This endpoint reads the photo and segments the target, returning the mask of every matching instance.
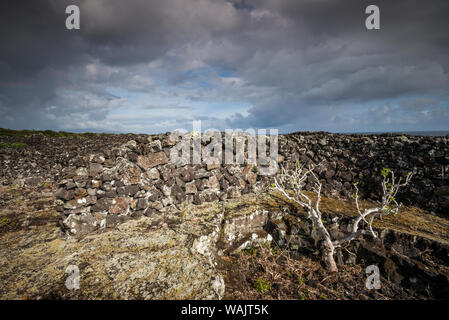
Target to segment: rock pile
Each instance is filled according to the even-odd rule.
[[[182,210],[185,204],[199,204],[233,198],[250,193],[259,193],[265,190],[271,178],[260,174],[260,166],[246,165],[233,165],[199,164],[175,165],[169,161],[170,151],[175,143],[168,134],[154,135],[108,135],[76,136],[64,138],[51,138],[37,135],[22,138],[18,142],[27,143],[26,147],[20,149],[0,148],[1,176],[2,184],[38,185],[48,181],[57,183],[58,210],[62,215],[70,233],[80,235],[99,228],[111,226],[133,217],[156,215],[163,215],[168,208]],[[315,133],[296,133],[279,136],[279,164],[286,167],[294,166],[297,161],[320,163],[319,175],[326,195],[348,197],[353,191],[353,183],[358,181],[362,198],[378,200],[380,196],[380,170],[385,167],[394,171],[400,177],[411,171],[415,173],[411,186],[401,191],[397,198],[406,205],[415,205],[432,212],[447,214],[449,205],[449,160],[448,137],[430,137],[395,135],[347,135],[319,132]],[[2,142],[8,143],[17,142],[9,137],[1,137]]]
[[[348,196],[353,193],[353,183],[358,181],[362,197],[379,201],[380,195],[380,172],[382,168],[388,168],[394,171],[397,177],[404,177],[409,172],[414,172],[415,176],[413,178],[411,187],[401,190],[398,199],[405,204],[418,206],[426,210],[448,214],[449,202],[449,153],[448,137],[436,137],[393,135],[345,135],[322,133],[315,133],[303,134],[292,134],[281,137],[280,153],[285,156],[286,162],[290,165],[294,163],[299,159],[305,162],[310,161],[323,164],[319,177],[324,185],[325,193],[332,195]]]
[[[58,209],[64,216],[64,223],[71,234],[83,235],[96,229],[113,226],[132,217],[163,215],[169,208],[181,210],[185,204],[198,204],[239,197],[244,194],[265,191],[271,177],[261,175],[256,165],[212,165],[208,164],[194,165],[173,165],[169,160],[171,147],[175,144],[165,135],[141,137],[138,141],[132,139],[120,146],[84,156],[66,177],[58,183],[56,194],[58,201]],[[392,169],[400,176],[415,171],[413,186],[402,193],[399,200],[435,211],[443,211],[448,208],[449,198],[447,180],[445,176],[449,162],[447,138],[391,136],[351,136],[317,133],[279,136],[279,164],[288,168],[295,165],[297,161],[320,163],[319,176],[324,185],[324,193],[345,196],[353,192],[353,182],[358,181],[363,196],[372,199],[379,198],[380,170],[385,167]],[[310,189],[312,185],[306,185],[306,189]]]
[[[64,215],[64,223],[72,235],[83,235],[99,228],[111,227],[130,218],[145,216],[162,215],[170,209],[182,210],[185,204],[198,204],[239,197],[243,194],[262,191],[269,178],[257,174],[256,168],[250,165],[242,166],[191,165],[175,166],[169,160],[171,144],[168,139],[157,139],[149,136],[147,140],[138,142],[131,140],[118,147],[85,156],[83,160],[84,165],[76,167],[63,179],[58,184],[58,188],[55,194],[58,204],[57,210]]]

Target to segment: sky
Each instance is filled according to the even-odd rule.
[[[192,120],[202,120],[202,129],[277,129],[282,133],[300,131],[355,132],[449,130],[449,0],[394,0],[183,0],[2,0],[0,6],[0,127],[7,128],[81,132],[162,133],[180,129],[192,131]],[[75,3],[80,9],[80,30],[67,30],[65,7]],[[372,3],[380,8],[380,30],[367,30],[365,8]]]

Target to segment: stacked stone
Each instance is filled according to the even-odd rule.
[[[64,217],[64,223],[71,233],[86,233],[98,228],[112,226],[124,220],[143,215],[162,215],[171,209],[182,210],[185,204],[199,204],[239,197],[243,194],[264,192],[272,177],[260,175],[259,166],[206,164],[196,165],[175,165],[169,162],[170,151],[175,143],[168,135],[141,136],[122,145],[86,156],[73,159],[71,169],[65,168],[64,172],[69,172],[58,184],[56,195],[59,210]],[[430,211],[446,213],[449,206],[449,189],[447,176],[449,172],[449,153],[447,137],[419,137],[396,135],[347,135],[323,133],[298,133],[279,137],[279,163],[287,168],[295,165],[298,160],[322,165],[318,171],[318,175],[323,184],[323,194],[334,196],[348,196],[354,191],[353,183],[358,181],[362,197],[377,200],[380,195],[380,172],[382,168],[390,168],[398,176],[404,176],[411,171],[415,173],[411,186],[404,189],[398,198],[406,204],[416,205]],[[306,185],[311,191],[312,185]]]
[[[169,162],[170,148],[174,145],[164,136],[157,140],[149,136],[148,141],[141,143],[132,140],[118,148],[90,155],[85,164],[74,169],[72,173],[58,183],[58,189],[55,194],[58,204],[58,210],[64,217],[64,224],[71,234],[85,234],[99,228],[110,227],[133,217],[156,215],[162,215],[172,209],[181,210],[185,204],[199,204],[233,198],[252,192],[261,192],[269,178],[260,176],[253,165],[236,165],[224,166],[213,164],[175,166]]]
[[[408,172],[414,172],[414,176],[409,188],[404,188],[400,193],[398,199],[405,204],[418,206],[426,210],[443,213],[447,213],[449,208],[449,147],[447,137],[431,137],[396,135],[347,135],[322,133],[282,135],[280,145],[280,153],[285,156],[287,165],[293,165],[298,159],[305,163],[310,162],[322,164],[319,175],[324,187],[324,194],[338,195],[347,197],[354,192],[353,183],[358,181],[362,197],[379,201],[381,194],[380,184],[381,180],[380,171],[384,168],[388,168],[394,171],[397,177],[405,177]],[[306,187],[311,189],[311,185]]]

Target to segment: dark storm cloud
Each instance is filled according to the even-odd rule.
[[[449,3],[444,0],[423,1],[305,0],[231,0],[152,1],[142,0],[43,0],[37,1],[7,0],[0,3],[0,126],[18,128],[87,129],[104,130],[112,125],[124,131],[141,130],[152,121],[165,126],[154,130],[164,131],[179,127],[179,122],[203,117],[236,127],[276,127],[286,130],[325,130],[344,131],[359,130],[368,126],[378,130],[447,128],[449,80]],[[369,31],[364,27],[365,9],[368,4],[377,4],[381,11],[381,30]],[[76,3],[81,8],[81,30],[65,30],[65,6]],[[133,108],[136,104],[153,115],[123,118],[131,112],[140,112]],[[218,106],[200,109],[202,105],[191,106],[191,102],[208,104],[223,103]],[[187,112],[182,119],[172,116],[175,109]],[[238,105],[246,105],[245,110],[239,110]]]

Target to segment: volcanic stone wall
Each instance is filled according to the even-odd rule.
[[[197,204],[239,197],[243,194],[264,192],[273,177],[260,175],[259,166],[247,165],[190,164],[181,166],[170,163],[170,150],[176,143],[168,135],[140,136],[117,147],[94,150],[88,154],[73,160],[76,165],[58,184],[56,195],[59,210],[64,218],[64,223],[69,233],[79,235],[85,234],[99,228],[109,227],[133,217],[156,215],[163,217],[164,213],[174,209],[182,211],[185,204]],[[318,171],[319,177],[323,183],[323,192],[328,195],[348,197],[353,191],[353,182],[358,181],[362,197],[376,199],[380,196],[380,169],[387,168],[394,170],[397,176],[404,176],[412,170],[415,174],[411,186],[403,190],[398,199],[406,204],[412,204],[434,212],[447,213],[449,202],[449,188],[446,174],[449,168],[449,154],[447,137],[427,137],[392,135],[378,136],[341,135],[324,133],[299,133],[279,137],[279,164],[288,168],[296,164],[297,160],[323,164]],[[311,189],[311,185],[306,185],[306,189]]]
[[[359,180],[359,187],[366,198],[378,199],[380,195],[381,168],[388,168],[394,171],[397,177],[405,177],[408,172],[413,172],[414,176],[410,187],[404,188],[398,198],[405,204],[413,204],[431,211],[446,213],[449,206],[449,186],[448,182],[449,166],[449,155],[448,136],[444,137],[407,136],[403,135],[335,135],[318,133],[305,135],[293,134],[286,137],[281,152],[290,162],[296,158],[317,163],[323,163],[325,169],[321,172],[320,176],[325,182],[327,192],[348,195],[352,193],[352,183]]]

